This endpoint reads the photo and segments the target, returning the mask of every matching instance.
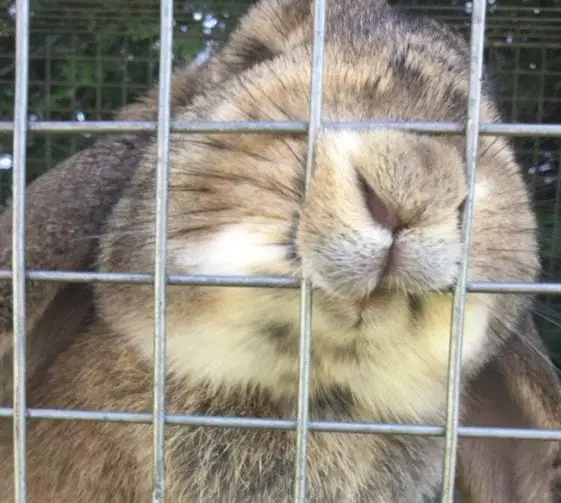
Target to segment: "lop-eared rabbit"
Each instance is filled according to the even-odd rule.
[[[370,131],[321,131],[308,198],[304,199],[306,137],[278,135],[171,134],[168,273],[285,275],[309,278],[313,286],[311,413],[313,419],[439,424],[444,421],[452,298],[462,247],[462,213],[467,191],[463,138],[381,129]],[[166,411],[208,415],[291,418],[296,414],[299,334],[299,292],[295,290],[170,286],[168,292]],[[27,302],[29,355],[29,407],[149,412],[152,407],[153,291],[150,285],[101,283],[91,286],[30,282]],[[328,1],[323,118],[341,120],[385,119],[466,122],[469,55],[467,44],[440,24],[398,13],[378,1]],[[150,134],[106,137],[37,180],[29,188],[27,267],[66,270],[92,269],[107,272],[153,272],[157,142]],[[250,10],[224,47],[203,66],[178,69],[173,80],[173,116],[178,119],[233,120],[308,120],[311,49],[311,2],[263,0]],[[467,299],[462,368],[462,423],[472,425],[559,428],[559,384],[532,321],[532,298],[526,295],[469,294]],[[28,422],[28,501],[142,502],[151,499],[151,425],[41,420]],[[166,426],[166,495],[169,502],[248,502],[279,503],[292,501],[295,432],[172,426]],[[311,432],[308,442],[309,502],[419,503],[435,496],[441,483],[443,438]],[[480,138],[469,279],[492,281],[535,281],[539,274],[536,222],[518,164],[507,138]],[[458,484],[465,503],[554,502],[559,481],[559,444],[517,440],[465,439],[460,442]],[[5,405],[11,402],[11,288],[2,284],[2,391]],[[8,419],[2,421],[0,495],[11,502],[13,491],[12,427]],[[156,119],[157,91],[153,90],[146,99],[121,111],[121,119]],[[10,267],[11,211],[0,215],[1,266]],[[501,122],[491,87],[485,81],[480,115],[483,122]]]

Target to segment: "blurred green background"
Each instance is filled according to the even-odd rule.
[[[158,75],[159,0],[31,0],[31,17],[30,120],[110,120],[117,109],[152,87]],[[497,72],[502,84],[502,103],[508,122],[543,123],[561,123],[561,0],[488,0],[486,39],[486,58]],[[561,142],[553,138],[518,138],[516,146],[540,216],[544,276],[547,280],[561,279],[560,231],[560,179],[559,169]],[[221,1],[205,1],[175,1],[174,63],[205,57],[223,40],[238,18],[252,2],[247,0]],[[94,138],[86,134],[30,134],[28,155],[28,176],[30,181],[75,151],[89,144]],[[11,120],[13,115],[15,4],[11,1],[0,0],[0,120]],[[394,2],[398,7],[438,18],[468,35],[472,1],[448,0],[418,1],[402,0]],[[535,311],[541,330],[554,356],[561,355],[561,301],[551,297],[541,299]],[[10,195],[11,175],[11,136],[0,136],[0,204]]]

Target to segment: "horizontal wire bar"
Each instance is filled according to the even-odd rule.
[[[416,12],[425,12],[433,10],[440,13],[441,12],[453,11],[463,15],[469,22],[469,18],[465,14],[464,8],[453,5],[448,6],[444,5],[428,5],[419,3],[415,5],[397,5],[394,7],[396,10]],[[535,13],[536,7],[531,6],[497,5],[494,8],[494,13],[505,12],[510,14],[518,12],[530,12]],[[542,14],[561,12],[561,7],[540,7],[539,10]],[[487,20],[487,24],[491,24],[495,18],[495,16],[490,16]]]
[[[561,294],[561,282],[551,283],[534,283],[500,282],[473,281],[467,283],[468,287],[467,291],[471,293],[508,293],[531,294],[539,294],[554,295]]]
[[[309,430],[317,432],[427,436],[436,436],[440,437],[444,435],[444,427],[437,425],[409,424],[391,424],[360,422],[343,422],[311,420],[309,424]],[[296,420],[242,417],[244,418],[220,416],[205,416],[182,414],[165,414],[165,424],[191,426],[254,429],[265,429],[289,431],[293,431],[297,429]],[[31,408],[26,410],[26,418],[33,420],[81,421],[150,424],[153,422],[153,414],[149,412],[143,413],[108,411],[99,411],[64,409],[43,409]],[[459,436],[473,438],[493,438],[553,441],[561,440],[561,430],[555,430],[551,429],[459,426],[458,430]],[[9,407],[0,407],[0,418],[11,418],[13,414],[13,409]]]
[[[457,12],[465,16],[465,11],[464,6],[450,5],[412,4],[410,5],[396,5],[394,10],[417,12],[425,12],[430,10],[434,10],[440,12]],[[537,7],[529,6],[519,6],[506,4],[505,6],[498,5],[494,8],[494,12],[507,12],[511,13],[522,12],[534,12]],[[80,6],[76,7],[71,4],[65,7],[64,13],[69,12],[75,12],[84,14],[84,8],[92,8],[96,9],[99,5],[97,0],[80,0]],[[50,13],[59,20],[61,13],[60,7],[56,4],[52,7],[48,4],[41,4],[39,11],[42,15]],[[139,15],[147,15],[158,14],[157,7],[147,4],[144,5],[140,4],[138,8]],[[551,6],[539,7],[539,11],[543,13],[550,13],[561,12],[561,7]],[[224,7],[232,6],[231,2],[224,0],[213,2],[213,5]],[[95,14],[102,15],[106,14],[108,18],[111,15],[99,10],[94,10]],[[181,19],[181,13],[179,13],[176,19]],[[86,6],[89,2],[90,6]],[[489,22],[493,19],[492,17]]]
[[[288,277],[264,276],[235,276],[201,275],[169,275],[168,285],[214,286],[282,288],[299,288],[301,282],[297,279]],[[54,281],[73,283],[88,283],[93,282],[153,284],[154,278],[152,274],[142,273],[116,273],[82,272],[48,271],[27,271],[26,278],[31,280]],[[7,280],[12,278],[12,270],[0,270],[0,280]]]
[[[501,31],[507,31],[513,25],[507,22],[493,26],[493,33],[487,35],[487,40],[486,44],[488,48],[505,48],[509,49],[520,48],[559,49],[559,42],[555,42],[561,39],[556,31],[557,27],[555,25],[543,27],[539,26],[530,33],[524,35],[534,40],[519,41],[515,40],[511,41],[507,41],[497,33]],[[457,17],[453,17],[447,21],[453,28],[467,30],[463,19]],[[33,30],[35,35],[41,35],[50,36],[53,32],[53,25],[45,29],[37,28]],[[60,35],[74,34],[78,28],[68,30],[61,26],[56,28],[57,33]],[[134,63],[149,63],[152,61],[149,57],[135,56]],[[62,53],[56,54],[50,59],[53,61],[67,59],[67,55]],[[146,84],[130,84],[130,89],[141,88],[144,92],[146,89]],[[96,56],[81,56],[79,61],[96,61]],[[122,87],[117,83],[110,82],[102,84],[105,87]],[[13,58],[13,53],[0,53],[0,57]],[[31,61],[45,58],[41,55],[31,57]],[[45,85],[45,80],[37,81],[31,81],[39,85]],[[13,80],[3,79],[9,84],[13,84]],[[524,22],[524,18],[519,18],[518,22]],[[122,59],[116,57],[112,59],[122,61]],[[51,81],[51,83],[57,85],[56,81]],[[225,39],[219,38],[219,42]]]
[[[168,284],[173,285],[236,287],[261,288],[300,288],[300,281],[294,278],[278,276],[234,276],[212,275],[170,275]],[[79,272],[53,271],[35,270],[26,272],[26,278],[30,280],[49,281],[56,281],[70,283],[91,283],[95,282],[110,283],[128,283],[153,284],[153,275],[146,273]],[[561,282],[551,283],[505,282],[472,281],[468,283],[468,293],[507,293],[561,295]],[[8,280],[12,278],[12,270],[2,269],[0,273],[0,280]]]
[[[173,132],[196,133],[249,133],[306,134],[308,130],[308,121],[193,121],[177,120],[172,122],[171,128]],[[156,121],[29,121],[28,127],[31,132],[58,133],[123,133],[156,132]],[[365,131],[383,128],[435,134],[463,134],[466,128],[463,124],[448,122],[420,121],[376,121],[372,120],[358,121],[326,121],[322,122],[322,129],[334,130],[347,129]],[[510,124],[480,123],[480,135],[493,136],[542,136],[561,137],[561,124],[536,124],[514,123]],[[10,121],[0,121],[0,133],[11,133],[15,125]]]
[[[541,67],[539,65],[534,69],[523,69],[501,68],[494,70],[495,75],[506,76],[515,74],[520,75],[538,76],[542,75],[547,76],[558,76],[561,72]],[[76,108],[70,106],[66,107],[50,108],[51,114],[56,113],[64,113],[75,112]],[[103,83],[103,90],[113,90],[122,89],[122,83]],[[133,90],[144,91],[146,86],[142,84],[128,84],[126,88]],[[99,121],[79,120],[81,121],[55,121],[58,123],[65,123],[70,122],[75,123],[88,124]],[[513,98],[517,101],[535,101],[535,97],[530,96],[526,97],[521,96]],[[31,80],[29,85],[41,86],[45,84],[43,80]],[[68,82],[55,80],[51,80],[49,85],[68,85]],[[13,80],[0,78],[0,83],[5,84],[11,84]],[[107,108],[101,108],[102,112],[112,113],[115,109]],[[121,62],[122,58],[114,57],[115,62]],[[38,120],[30,119],[30,123],[39,122]],[[508,100],[507,96],[500,100],[504,102]],[[91,57],[92,62],[96,62],[97,58]],[[65,61],[67,57],[63,58],[61,55],[60,61]],[[88,108],[83,108],[84,113],[88,112]],[[54,118],[53,121],[40,121],[50,123],[55,122]],[[10,122],[2,121],[3,125]],[[510,46],[512,45],[505,42],[504,44]],[[104,123],[110,121],[100,121]],[[149,123],[151,121],[141,121]],[[546,97],[543,101],[547,101]],[[144,63],[149,63],[149,60]],[[561,32],[561,25],[559,29]]]

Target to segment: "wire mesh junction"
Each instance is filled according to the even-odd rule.
[[[471,21],[471,45],[470,86],[467,124],[412,122],[321,122],[321,107],[326,0],[314,0],[314,18],[310,117],[308,122],[243,122],[171,121],[170,92],[172,69],[173,0],[161,0],[161,32],[158,122],[27,122],[29,51],[29,0],[16,0],[16,87],[13,122],[0,123],[0,132],[13,132],[13,270],[0,271],[0,279],[13,279],[14,343],[14,408],[0,408],[0,417],[14,417],[15,501],[21,503],[26,502],[26,419],[41,419],[108,421],[152,423],[154,428],[153,475],[153,502],[165,501],[164,428],[165,423],[186,425],[296,430],[297,443],[295,463],[294,502],[306,502],[307,436],[309,431],[445,436],[442,502],[452,503],[458,436],[531,439],[538,440],[561,440],[561,431],[551,430],[471,427],[458,426],[460,360],[466,292],[492,292],[561,294],[561,284],[549,283],[536,284],[467,282],[467,261],[470,233],[479,134],[521,136],[534,135],[561,136],[561,125],[499,124],[479,124],[486,4],[485,0],[474,0]],[[465,213],[463,261],[455,294],[449,366],[447,417],[445,426],[310,421],[308,408],[311,338],[311,290],[308,281],[274,277],[168,276],[166,263],[167,251],[167,186],[170,131],[241,133],[308,133],[308,154],[306,166],[306,193],[314,162],[316,137],[321,129],[337,127],[366,129],[380,127],[429,133],[466,134],[466,159],[469,176],[469,195]],[[158,145],[156,250],[155,274],[78,273],[47,271],[28,271],[25,267],[25,204],[26,136],[28,131],[47,132],[156,132]],[[164,386],[165,376],[166,288],[169,283],[191,285],[301,288],[301,345],[298,411],[296,420],[169,415],[165,413]],[[25,279],[77,282],[112,281],[154,284],[155,334],[154,396],[153,413],[139,413],[42,409],[26,409]]]

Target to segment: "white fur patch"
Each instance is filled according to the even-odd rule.
[[[229,227],[214,237],[206,244],[192,244],[187,241],[184,248],[175,258],[176,264],[185,271],[198,274],[227,275],[252,275],[257,268],[262,268],[279,262],[284,258],[286,252],[284,246],[267,244],[267,236],[252,229],[249,224],[237,224]]]
[[[355,155],[359,152],[362,147],[361,136],[359,132],[347,131],[344,130],[331,133],[327,136],[326,142],[329,147],[329,157],[336,166],[345,168],[352,169],[351,161]]]
[[[490,189],[488,182],[486,180],[482,180],[480,181],[476,181],[475,187],[475,191],[474,195],[476,200],[478,199],[482,199],[486,198],[489,193]]]

